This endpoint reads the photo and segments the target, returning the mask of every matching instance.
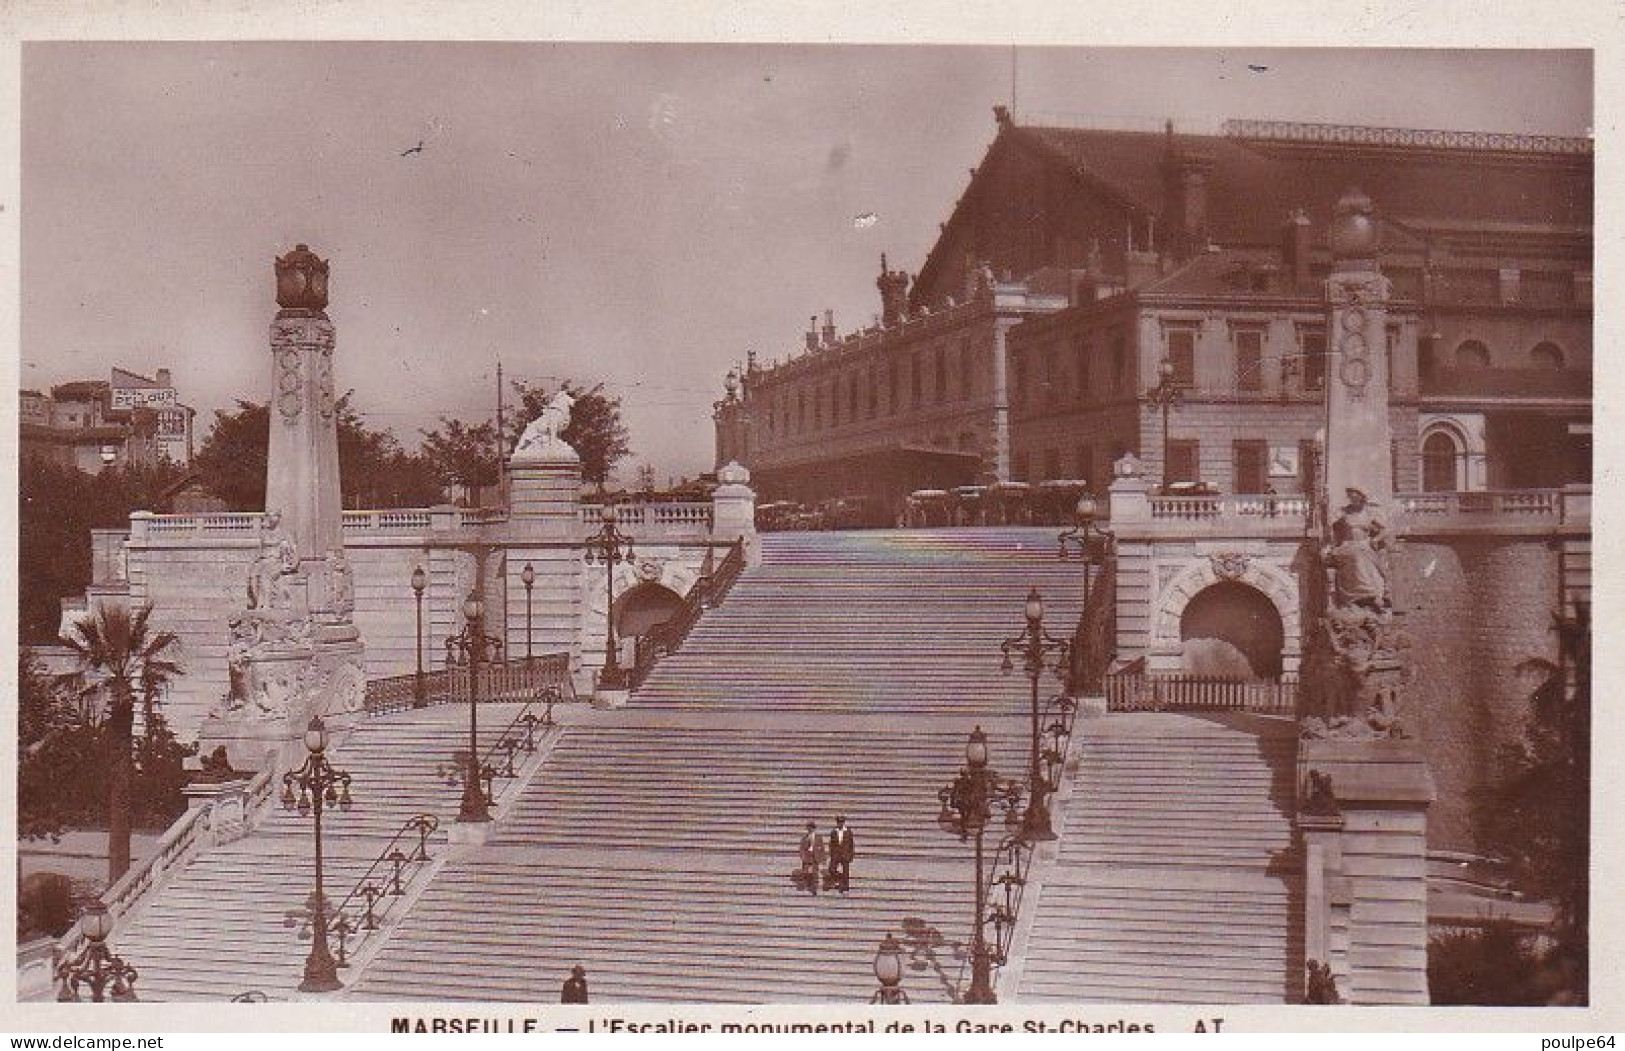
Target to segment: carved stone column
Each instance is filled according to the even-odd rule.
[[[278,313],[270,326],[271,369],[266,513],[260,529],[258,552],[245,583],[245,609],[230,620],[230,694],[204,721],[199,738],[206,746],[225,745],[233,767],[258,770],[272,753],[282,759],[302,754],[300,740],[311,717],[320,714],[339,730],[364,707],[365,687],[362,644],[353,621],[354,577],[344,553],[333,362],[335,331],[326,314],[328,265],[302,244],[275,262]]]
[[[1298,822],[1306,857],[1306,957],[1320,971],[1308,977],[1306,995],[1316,1002],[1331,1002],[1332,984],[1342,1002],[1370,1004],[1427,1003],[1427,811],[1435,793],[1425,758],[1406,715],[1403,617],[1394,607],[1389,582],[1394,539],[1387,523],[1394,487],[1390,442],[1385,305],[1390,287],[1377,266],[1379,238],[1369,199],[1352,191],[1339,201],[1327,236],[1335,266],[1327,281],[1328,325],[1326,388],[1325,501],[1319,520],[1327,532],[1307,563],[1305,587],[1319,615],[1306,655],[1303,680],[1307,695],[1299,751]]]

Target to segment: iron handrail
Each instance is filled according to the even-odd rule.
[[[431,814],[419,814],[407,820],[358,879],[336,909],[329,914],[327,930],[337,937],[336,963],[344,967],[348,962],[351,936],[378,930],[383,912],[377,908],[378,899],[403,897],[406,890],[401,877],[406,866],[426,864],[430,859],[427,847],[428,838],[439,828],[439,820]],[[410,833],[417,834],[417,847],[409,854],[400,848],[401,840]],[[352,920],[348,911],[359,897],[365,904],[358,918]],[[373,880],[380,867],[388,863],[393,869],[380,883]],[[299,931],[302,938],[309,935],[309,919],[306,915],[306,926]],[[299,917],[291,912],[286,921],[291,926]]]
[[[1018,831],[1004,837],[994,851],[982,889],[982,900],[989,903],[987,914],[979,918],[984,930],[984,943],[991,946],[991,962],[996,969],[1007,964],[1009,950],[1019,919],[1025,891],[1036,850]],[[1058,791],[1070,745],[1072,730],[1079,705],[1069,694],[1061,693],[1051,698],[1044,707],[1046,747],[1042,757],[1051,769],[1046,787],[1049,792]],[[961,963],[958,986],[964,986],[964,969],[971,962],[967,956]],[[985,939],[985,929],[988,922],[995,926],[992,940]],[[1001,889],[1003,901],[995,901],[995,892]]]
[[[492,770],[492,776],[511,777],[517,776],[513,761],[516,752],[535,753],[537,746],[535,731],[556,725],[553,714],[554,706],[563,701],[562,692],[555,686],[544,687],[542,696],[525,703],[481,759],[481,770]],[[499,752],[505,752],[507,759],[506,767],[494,767],[492,761]],[[545,705],[542,714],[537,717],[531,710],[537,702]]]
[[[682,606],[675,615],[636,637],[630,680],[633,688],[641,686],[660,657],[676,652],[705,611],[720,604],[742,573],[745,565],[743,539],[738,539],[730,545],[728,553],[713,571],[702,576],[684,599]]]
[[[424,689],[421,698],[415,689],[416,673],[372,679],[366,685],[365,711],[369,715],[381,715],[420,706],[426,707],[461,702],[467,698],[458,688],[467,684],[468,676],[465,666],[450,668],[444,666],[423,672]],[[570,689],[570,655],[565,652],[482,662],[482,682],[508,688],[512,679],[518,678],[520,689],[534,688],[539,684],[558,687],[563,692]]]

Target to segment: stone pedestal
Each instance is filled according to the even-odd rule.
[[[616,709],[624,707],[629,699],[630,691],[623,688],[618,689],[598,687],[592,693],[592,706],[601,709]]]
[[[245,776],[233,780],[192,782],[182,789],[187,801],[189,810],[208,810],[206,817],[209,842],[215,845],[228,843],[240,838],[246,833],[248,824],[248,788],[253,778]]]
[[[531,649],[537,654],[568,652],[572,655],[571,669],[581,693],[591,688],[581,664],[584,611],[582,536],[598,523],[583,522],[581,462],[574,449],[556,437],[521,443],[506,464],[510,504],[509,530],[515,541],[507,550],[504,571],[509,654],[524,654],[524,626],[529,612]],[[520,578],[526,564],[531,566],[534,577],[528,612],[525,589]]]
[[[743,539],[747,566],[760,566],[762,556],[760,542],[755,523],[755,492],[748,487],[749,471],[736,462],[731,462],[718,470],[717,475],[720,484],[713,493],[713,536],[720,540]]]
[[[1152,487],[1150,482],[1144,475],[1142,461],[1131,453],[1126,455],[1114,464],[1114,476],[1109,489],[1109,519],[1114,527],[1124,523],[1150,522],[1151,518],[1150,494]]]
[[[511,522],[520,534],[539,538],[578,539],[582,531],[581,508],[582,475],[580,457],[573,448],[561,440],[555,438],[545,442],[534,442],[528,447],[522,444],[510,457],[507,466]]]
[[[485,844],[489,838],[494,825],[493,821],[476,822],[454,821],[446,825],[449,844],[456,846],[479,846]]]
[[[1329,965],[1342,1001],[1351,1004],[1427,1004],[1427,810],[1436,793],[1424,758],[1415,740],[1381,738],[1360,740],[1305,740],[1299,752],[1299,827],[1306,851],[1305,956]]]

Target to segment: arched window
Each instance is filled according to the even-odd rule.
[[[1422,450],[1422,487],[1424,492],[1451,492],[1459,489],[1458,474],[1461,459],[1461,449],[1454,437],[1446,430],[1435,430],[1424,439]]]
[[[1564,356],[1560,347],[1549,341],[1543,341],[1535,346],[1530,353],[1530,359],[1531,367],[1544,370],[1561,370],[1564,366]]]
[[[1488,347],[1483,343],[1476,340],[1466,340],[1457,347],[1455,358],[1455,366],[1459,369],[1484,369],[1489,367],[1490,361]]]

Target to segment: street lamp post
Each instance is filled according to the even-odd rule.
[[[1183,389],[1175,381],[1176,369],[1171,359],[1163,358],[1158,367],[1159,383],[1147,391],[1147,397],[1161,409],[1162,457],[1161,482],[1162,491],[1166,492],[1169,484],[1169,418],[1171,407],[1182,403]]]
[[[351,774],[333,767],[325,756],[329,736],[322,718],[313,717],[303,738],[309,754],[300,767],[283,775],[282,805],[287,809],[312,814],[314,833],[314,889],[310,901],[310,916],[313,944],[305,963],[304,977],[298,989],[307,992],[326,992],[341,988],[336,963],[328,945],[328,915],[324,889],[322,817],[325,806],[336,805],[343,810],[349,810]],[[295,785],[298,789],[297,801],[294,792]]]
[[[532,605],[533,589],[536,577],[533,565],[528,562],[523,567],[520,577],[525,590],[526,602],[526,645],[525,654],[527,665],[533,660],[532,622]]]
[[[99,899],[87,906],[79,922],[87,943],[78,954],[58,966],[55,973],[59,985],[57,998],[58,1002],[81,1002],[80,986],[88,986],[92,1002],[133,1002],[137,1000],[133,987],[138,975],[136,970],[109,950],[106,944],[112,925],[106,906]]]
[[[870,1002],[874,1004],[901,1005],[911,1002],[901,986],[903,963],[902,946],[889,932],[882,941],[874,959],[874,971],[879,985]]]
[[[606,569],[606,656],[599,680],[600,688],[613,690],[625,688],[625,676],[619,665],[615,633],[613,604],[615,567],[622,562],[629,562],[635,557],[631,538],[616,528],[617,513],[613,504],[605,503],[601,512],[602,524],[601,531],[585,539],[585,558],[588,564],[603,564]]]
[[[1042,751],[1039,696],[1039,685],[1044,672],[1051,669],[1045,658],[1054,656],[1054,670],[1059,674],[1066,666],[1069,644],[1066,640],[1049,636],[1043,629],[1043,602],[1036,588],[1031,588],[1025,604],[1026,627],[1022,633],[1004,640],[1001,645],[1003,654],[1002,671],[1013,671],[1012,653],[1022,656],[1031,691],[1031,722],[1029,779],[1030,795],[1022,835],[1029,843],[1056,839],[1046,798],[1054,786],[1048,783],[1041,765]]]
[[[990,947],[985,936],[985,927],[989,921],[986,884],[984,880],[984,833],[994,805],[1004,808],[1007,823],[1015,822],[1021,794],[1020,782],[1003,779],[988,765],[987,736],[978,725],[970,735],[966,750],[967,763],[953,782],[939,791],[940,806],[939,823],[959,835],[960,840],[975,837],[975,914],[972,929],[972,982],[963,1002],[970,1004],[992,1004],[997,1002],[992,986],[992,966],[1003,962],[998,937]],[[1009,918],[1002,913],[996,920]]]
[[[417,565],[411,576],[411,586],[415,594],[416,616],[416,630],[415,635],[416,663],[413,687],[413,707],[424,707],[427,703],[423,661],[423,598],[427,583],[427,575],[422,565]]]
[[[491,656],[500,654],[502,640],[484,632],[483,603],[476,594],[470,593],[463,606],[465,622],[464,631],[446,640],[448,664],[457,663],[459,658],[468,667],[470,711],[468,753],[465,767],[463,792],[458,817],[458,822],[489,822],[491,817],[484,787],[484,772],[479,753],[477,714],[479,701],[481,667]]]
[[[1094,497],[1086,494],[1075,505],[1078,525],[1059,534],[1059,558],[1064,561],[1068,559],[1070,549],[1075,547],[1083,564],[1083,615],[1073,647],[1073,672],[1071,688],[1075,694],[1096,688],[1095,657],[1092,637],[1088,632],[1092,577],[1096,559],[1097,537],[1102,545],[1109,545],[1114,537],[1114,533],[1095,525],[1100,507]]]

